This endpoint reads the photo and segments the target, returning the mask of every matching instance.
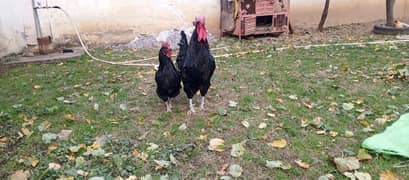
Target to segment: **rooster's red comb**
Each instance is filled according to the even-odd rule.
[[[170,46],[171,45],[167,42],[162,42],[162,47],[169,48]]]
[[[205,23],[205,18],[206,20],[205,16],[197,16],[196,18],[195,16],[195,21],[196,23],[199,22],[204,25]]]

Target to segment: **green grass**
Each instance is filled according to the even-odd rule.
[[[19,169],[31,170],[33,179],[53,179],[64,176],[82,177],[75,172],[80,169],[89,172],[89,176],[104,176],[110,179],[119,176],[167,175],[184,179],[196,179],[200,177],[214,178],[219,176],[216,172],[225,164],[240,164],[244,170],[242,177],[246,179],[316,179],[321,175],[332,173],[339,179],[345,178],[329,160],[329,156],[341,157],[347,150],[357,153],[363,140],[373,134],[361,132],[364,127],[356,118],[360,113],[354,110],[364,108],[373,113],[364,120],[373,125],[374,119],[386,115],[394,119],[398,113],[405,113],[409,98],[409,83],[404,80],[386,81],[382,79],[385,67],[398,63],[408,55],[409,45],[401,43],[396,50],[388,45],[360,47],[335,47],[306,49],[292,49],[280,52],[272,51],[235,57],[217,59],[217,68],[207,100],[207,110],[193,115],[187,114],[188,102],[183,92],[173,102],[173,113],[165,113],[164,105],[155,94],[154,71],[144,68],[111,66],[91,61],[86,57],[61,64],[33,65],[12,69],[0,75],[0,131],[0,136],[9,138],[8,144],[0,147],[0,178],[4,179]],[[395,164],[409,162],[401,157],[372,154],[374,159],[362,163],[361,171],[370,173],[377,180],[381,171],[390,170],[402,178],[409,178],[408,168],[393,168]],[[84,156],[84,149],[70,157],[69,147],[81,144],[91,145],[97,136],[108,135],[108,142],[103,148],[111,156],[105,157]],[[57,133],[64,129],[74,130],[68,141],[53,141],[59,148],[49,154],[47,145],[41,141],[42,133],[36,127],[46,120],[52,125],[44,132]],[[302,129],[300,122],[302,118],[312,119],[322,117],[325,129],[340,132],[337,137],[316,134],[317,129],[310,126]],[[97,50],[97,55],[117,60],[141,57],[136,52]],[[218,153],[207,151],[208,140],[199,140],[199,135],[207,135],[208,139],[220,138],[225,140],[226,151]],[[24,123],[22,115],[29,117],[37,116],[32,125],[25,126],[34,133],[29,137],[18,138],[18,134]],[[169,160],[169,154],[174,154],[179,163],[167,169],[156,170],[154,160]],[[236,158],[230,156],[231,145],[245,140],[247,152],[242,157]],[[147,152],[148,143],[156,143],[160,148],[150,153],[150,158],[145,162],[133,156],[132,151]],[[290,170],[269,169],[265,167],[265,160],[279,160],[293,165]],[[279,139],[286,139],[289,145],[283,149],[275,149],[267,144]],[[364,98],[363,104],[356,104],[353,111],[343,111],[342,103],[352,103],[358,98]],[[308,170],[300,169],[293,161],[299,159],[312,165]],[[50,162],[62,164],[62,168],[58,171],[46,170]],[[351,138],[342,137],[346,130],[353,131],[355,135]],[[394,97],[387,92],[395,86],[400,88]],[[257,42],[248,41],[239,48],[253,47]],[[327,110],[332,101],[338,104],[333,113]],[[304,100],[313,102],[314,106],[311,110],[303,105]],[[216,115],[219,108],[228,110],[227,116]],[[380,132],[392,122],[382,126],[374,126],[375,132]],[[237,108],[228,108],[228,101],[238,102]],[[77,121],[68,121],[63,117],[71,113]],[[84,157],[86,163],[78,164],[73,158]],[[60,97],[75,103],[69,104],[56,100]],[[36,167],[30,166],[33,159],[40,160]],[[251,124],[247,129],[240,123],[245,120]],[[258,125],[264,121],[268,128],[259,129]],[[298,100],[290,100],[289,95],[297,95]],[[188,126],[184,131],[178,128],[184,123]],[[156,55],[155,50],[144,56]],[[269,117],[266,113],[274,113],[276,117]],[[147,132],[146,138],[137,139]],[[120,109],[121,104],[126,105],[126,109]],[[34,85],[40,85],[41,89],[35,89]],[[93,109],[95,104],[99,106],[98,110]],[[184,148],[194,144],[194,148]]]

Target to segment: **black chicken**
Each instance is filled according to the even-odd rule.
[[[201,97],[201,109],[204,109],[204,105],[205,97],[211,84],[210,82],[213,74],[216,67],[214,58],[211,54],[209,49],[209,45],[207,39],[207,33],[205,25],[205,17],[197,17],[193,23],[195,28],[191,37],[190,43],[187,49],[183,53],[183,47],[187,46],[186,34],[182,31],[182,38],[179,44],[181,56],[186,58],[179,58],[177,62],[182,74],[183,88],[189,99],[189,106],[191,112],[195,112],[192,100],[193,96],[200,90]]]
[[[158,95],[165,103],[167,110],[167,112],[171,112],[171,99],[179,95],[181,87],[181,76],[179,71],[175,67],[171,59],[172,54],[172,50],[167,42],[164,42],[159,52],[159,66],[158,70],[155,75],[155,79],[157,86],[156,91]]]

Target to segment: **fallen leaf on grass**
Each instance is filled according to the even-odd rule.
[[[258,127],[259,129],[263,129],[267,127],[267,124],[265,123],[260,123]]]
[[[280,139],[282,140],[278,140],[271,142],[273,143],[270,143],[271,146],[275,148],[281,148],[279,149],[284,148],[287,146],[287,141],[284,139]]]
[[[386,171],[384,171],[380,173],[380,180],[400,180],[400,178],[398,177],[392,172],[388,170]]]
[[[57,148],[58,150],[58,145],[56,144],[52,144],[48,146],[48,153],[55,151]]]
[[[79,146],[72,146],[70,147],[69,148],[70,152],[75,153],[76,153],[82,148]]]
[[[367,160],[371,160],[372,158],[373,157],[369,154],[367,152],[365,149],[360,149],[358,152],[357,157],[360,161]]]
[[[62,131],[58,134],[58,138],[61,140],[68,140],[68,139],[72,132],[72,130],[60,130]]]
[[[88,176],[90,174],[87,172],[82,170],[78,170],[76,171],[78,175],[80,175],[84,177]]]
[[[48,121],[44,121],[38,126],[38,130],[41,132],[42,132],[49,128],[51,125]]]
[[[16,171],[10,176],[10,180],[27,180],[30,176],[30,172],[27,170],[28,171],[18,170]]]
[[[21,128],[21,131],[23,134],[24,135],[27,137],[30,137],[31,136],[33,132],[26,128]]]
[[[177,159],[175,158],[173,154],[170,154],[169,157],[171,163],[175,165],[179,164],[178,163]]]
[[[31,166],[34,168],[38,165],[39,161],[38,159],[33,159],[31,162]]]
[[[183,131],[187,129],[187,127],[186,123],[182,123],[184,124],[180,125],[178,129],[181,131]]]
[[[163,134],[164,137],[169,139],[173,136],[172,135],[169,131],[165,131]]]
[[[49,163],[48,165],[48,169],[53,170],[59,170],[61,167],[61,165],[57,163]]]
[[[147,151],[153,151],[159,148],[159,145],[152,143],[148,143],[149,147],[148,146]]]
[[[351,131],[345,131],[344,135],[346,138],[350,138],[354,136],[354,133]]]
[[[171,166],[171,162],[170,161],[160,160],[155,160],[153,161],[157,164],[156,165],[155,169],[158,170],[163,169],[163,168],[167,169]]]
[[[315,117],[311,123],[315,128],[321,128],[323,125],[322,118],[320,117]]]
[[[223,152],[224,150],[224,140],[218,138],[214,138],[210,140],[209,144],[208,149],[212,151]]]
[[[126,104],[120,104],[119,108],[120,106],[120,110],[124,111],[128,111],[126,110],[128,109]]]
[[[331,137],[336,137],[338,134],[338,132],[334,131],[330,131],[329,133]]]
[[[285,103],[284,102],[284,100],[280,98],[276,98],[276,101],[281,104]]]
[[[383,118],[376,118],[374,124],[375,122],[375,125],[379,126],[383,126],[387,121],[387,119]]]
[[[267,159],[266,163],[266,167],[273,169],[274,168],[281,168],[283,165],[282,161],[268,161]]]
[[[232,145],[231,156],[235,157],[239,157],[243,155],[244,155],[245,151],[246,151],[244,147],[244,144],[247,142],[245,141],[242,142],[237,144]]]
[[[335,111],[338,104],[335,102],[331,102],[328,109],[329,112],[334,112]]]
[[[234,177],[236,178],[241,176],[243,171],[243,169],[240,165],[234,164],[230,166],[229,169],[229,174]]]
[[[360,97],[358,98],[354,101],[354,103],[359,105],[363,103],[364,103],[365,99]]]
[[[354,174],[357,179],[358,180],[372,180],[372,178],[370,174],[368,173],[359,172],[355,172]]]
[[[345,172],[359,169],[360,168],[360,164],[358,159],[354,157],[349,157],[345,158],[334,158],[333,161],[336,165],[337,169],[341,172]]]
[[[50,141],[56,140],[58,137],[58,135],[53,133],[45,133],[47,134],[43,134],[42,137],[42,141],[46,144],[48,144],[52,142]]]
[[[309,109],[312,109],[314,105],[313,102],[309,101],[303,101],[303,105]]]
[[[365,173],[356,171],[353,173],[349,172],[345,172],[342,174],[352,180],[372,180],[372,178],[370,174],[369,173]]]
[[[289,99],[294,100],[298,100],[298,99],[297,95],[291,95],[290,94]]]
[[[317,133],[315,134],[320,135],[326,135],[327,133],[327,131],[325,130],[320,130],[315,132]]]
[[[66,120],[71,121],[76,121],[76,118],[71,114],[65,114],[64,117]]]
[[[1,137],[0,140],[0,147],[3,146],[4,146],[8,143],[9,139],[6,137]]]
[[[245,121],[242,121],[241,123],[244,127],[249,128],[250,126],[249,122]]]
[[[285,170],[291,169],[291,165],[287,164],[286,166],[282,161],[277,160],[277,161],[272,160],[274,161],[268,161],[267,159],[266,163],[266,167],[271,169],[278,168]]]
[[[301,160],[296,160],[295,163],[300,167],[305,169],[309,169],[310,168],[310,164],[306,163]]]
[[[364,120],[366,117],[366,113],[364,112],[365,113],[361,113],[357,118],[357,120]]]
[[[148,160],[149,156],[148,154],[144,152],[139,152],[136,148],[132,153],[133,156],[142,160],[146,162]]]
[[[332,174],[327,174],[322,176],[321,176],[317,179],[320,180],[335,180],[335,176]]]
[[[354,108],[354,104],[350,103],[343,103],[343,105],[342,106],[345,111],[349,111],[353,109]]]
[[[219,116],[227,116],[227,110],[222,107],[219,107],[217,111]]]
[[[229,101],[228,107],[229,106],[230,108],[234,108],[238,106],[237,105],[238,103],[234,101]]]
[[[375,132],[375,130],[371,128],[367,127],[368,128],[363,128],[362,131],[366,133]]]
[[[198,138],[198,140],[202,141],[206,141],[208,136],[206,135],[200,135]]]
[[[105,180],[105,178],[103,177],[92,177],[87,180]]]
[[[230,165],[226,163],[225,165],[224,163],[220,170],[216,172],[218,175],[223,176],[227,174],[227,169],[229,166]]]
[[[267,116],[271,118],[275,118],[276,116],[276,114],[272,113],[267,113]]]
[[[301,127],[305,128],[305,127],[309,126],[309,120],[305,118],[301,119]]]
[[[145,132],[142,136],[138,137],[139,142],[140,141],[144,140],[149,133],[151,131],[146,131],[148,132]]]

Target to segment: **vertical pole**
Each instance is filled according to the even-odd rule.
[[[32,4],[33,12],[34,21],[35,25],[37,38],[38,38],[42,37],[42,34],[40,22],[38,14],[35,3],[35,0],[32,0]]]
[[[328,14],[329,4],[330,6],[330,0],[326,0],[325,3],[324,9],[322,14],[321,19],[318,26],[318,30],[321,32],[325,31],[324,30],[324,27],[323,27],[327,18]]]
[[[387,13],[386,11],[387,20],[386,25],[389,26],[393,26],[394,24],[394,6],[395,0],[386,0],[386,9]]]

